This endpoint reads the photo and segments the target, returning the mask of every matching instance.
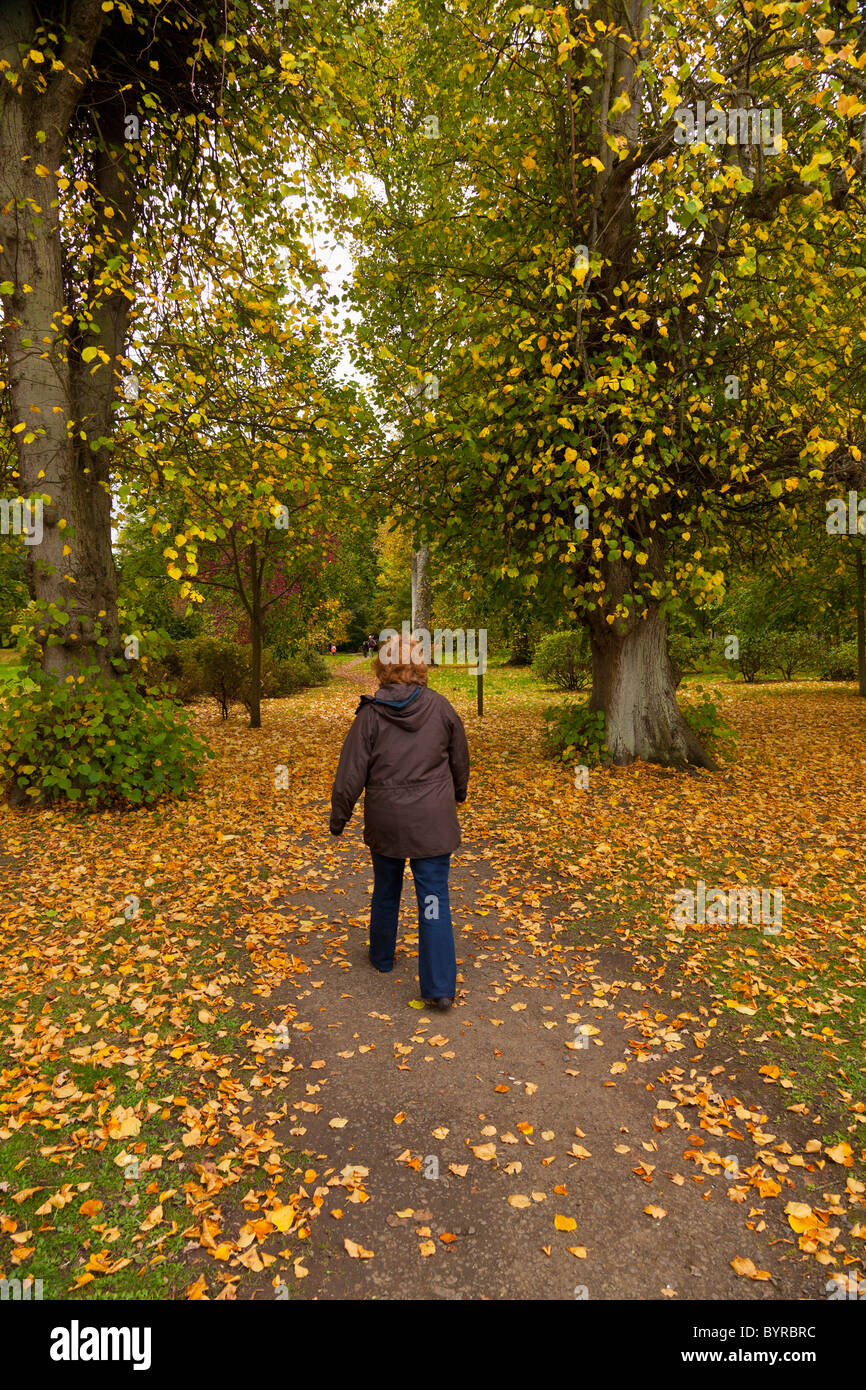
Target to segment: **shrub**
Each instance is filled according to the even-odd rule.
[[[739,638],[739,656],[733,663],[740,671],[747,683],[754,683],[761,672],[773,668],[773,636],[766,628],[756,631],[745,634]]]
[[[829,681],[846,680],[856,680],[858,676],[858,658],[856,641],[848,641],[833,647],[827,647],[820,653],[818,670],[820,679]]]
[[[591,683],[592,673],[588,636],[582,631],[563,631],[550,634],[541,641],[536,649],[533,665],[533,673],[537,679],[560,690],[575,691],[587,689]]]
[[[668,652],[675,679],[675,685],[679,686],[684,675],[700,670],[710,657],[710,640],[702,634],[698,634],[676,631],[668,633]]]
[[[603,711],[591,711],[584,705],[570,703],[546,708],[542,715],[547,725],[545,735],[549,751],[566,763],[573,761],[579,756],[590,762],[602,762],[607,760],[608,752],[605,742],[605,717]]]
[[[328,662],[321,653],[309,648],[296,658],[288,658],[289,661],[296,660],[308,678],[304,683],[308,686],[317,686],[329,684],[331,677],[331,671]]]
[[[724,721],[715,703],[719,698],[718,691],[708,691],[700,686],[693,686],[689,693],[692,698],[681,704],[682,715],[701,743],[711,751],[723,741],[735,741],[737,737],[736,731]]]
[[[110,679],[95,670],[63,680],[37,669],[4,690],[0,719],[0,774],[13,804],[51,802],[64,797],[92,808],[109,805],[150,805],[164,794],[183,795],[193,787],[204,759],[213,755],[195,736],[174,704],[142,694],[131,679]]]
[[[261,688],[261,698],[283,698],[297,693],[303,689],[313,685],[325,683],[331,677],[324,658],[315,653],[312,662],[308,657],[277,660],[271,651],[265,650],[262,655]],[[241,687],[240,695],[247,707],[251,706],[251,672],[247,671]],[[325,681],[321,677],[321,667],[325,670]]]
[[[181,670],[176,685],[179,698],[186,703],[202,695],[210,696],[216,700],[223,719],[227,718],[230,704],[243,699],[248,667],[244,652],[235,644],[210,637],[200,637],[177,644]]]
[[[771,655],[770,662],[772,668],[779,671],[786,680],[792,680],[795,671],[815,670],[819,663],[820,655],[819,641],[813,634],[803,631],[783,631],[773,635],[770,644]]]
[[[223,718],[227,718],[230,704],[242,701],[249,709],[251,704],[251,672],[249,648],[209,637],[198,637],[167,648],[156,661],[149,661],[144,677],[149,685],[165,683],[184,704],[203,696],[210,696],[216,700]],[[331,677],[327,662],[319,653],[306,652],[301,656],[280,660],[267,648],[262,654],[261,681],[261,699],[280,698],[292,695],[307,687],[326,683]]]

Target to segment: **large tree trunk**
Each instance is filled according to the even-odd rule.
[[[411,582],[412,632],[422,629],[430,632],[432,606],[431,589],[429,571],[429,547],[425,545],[412,554]]]
[[[109,288],[88,287],[92,324],[82,337],[68,317],[58,205],[57,171],[64,160],[69,125],[102,22],[99,0],[81,0],[73,7],[63,51],[64,68],[42,93],[34,83],[31,69],[22,73],[20,54],[35,42],[33,7],[12,0],[0,12],[0,57],[19,82],[3,82],[0,97],[0,279],[13,282],[14,294],[3,296],[3,337],[14,415],[15,437],[22,495],[44,498],[42,543],[28,547],[31,593],[39,605],[36,627],[44,669],[63,675],[95,662],[108,672],[123,659],[116,607],[116,578],[111,548],[108,450],[90,448],[93,440],[108,436],[115,389],[114,361],[82,361],[85,346],[97,346],[112,358],[123,349],[128,310],[125,296]],[[99,116],[104,142],[89,177],[114,213],[113,224],[98,212],[88,234],[106,257],[118,254],[120,239],[128,237],[132,205],[131,188],[118,167],[124,155],[121,133],[119,147],[106,143],[117,128],[117,112],[108,101]],[[103,268],[94,262],[94,277]]]
[[[591,709],[604,711],[606,724],[605,741],[616,765],[625,765],[638,758],[648,762],[680,766],[687,763],[714,769],[715,765],[685,721],[676,702],[676,678],[669,659],[664,615],[657,606],[647,608],[646,617],[620,626],[594,621],[591,630],[593,677]]]
[[[250,548],[251,597],[251,667],[250,728],[256,729],[261,728],[262,651],[263,647],[262,576],[258,561],[258,549],[254,541]]]

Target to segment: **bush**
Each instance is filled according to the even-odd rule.
[[[813,671],[818,667],[821,651],[819,641],[813,634],[803,631],[783,631],[773,635],[770,643],[772,668],[779,671],[785,680],[791,680],[796,671]]]
[[[737,737],[736,731],[723,720],[715,703],[719,698],[718,691],[708,691],[700,686],[692,686],[689,692],[691,699],[683,702],[681,709],[684,718],[699,740],[711,752],[723,741],[735,741]]]
[[[858,679],[858,658],[856,641],[848,641],[833,647],[827,647],[820,653],[818,666],[820,679],[830,681]]]
[[[308,678],[304,681],[306,686],[319,686],[328,684],[331,679],[331,672],[328,662],[320,652],[309,649],[296,658],[286,658],[290,662],[295,659],[302,670]]]
[[[38,669],[4,689],[0,720],[0,772],[10,799],[16,805],[55,801],[64,797],[92,808],[110,805],[150,805],[163,795],[183,795],[193,787],[204,759],[212,755],[208,747],[194,736],[183,714],[170,702],[146,697],[129,678],[111,679],[94,670],[63,681]]]
[[[588,637],[584,631],[563,631],[548,635],[538,644],[533,663],[533,673],[538,680],[564,691],[580,691],[588,688],[591,683],[592,671]]]
[[[675,685],[679,686],[685,674],[693,673],[701,669],[710,657],[710,641],[705,635],[676,631],[668,633],[668,652],[675,679]]]
[[[586,706],[572,703],[546,708],[542,714],[547,726],[545,734],[549,751],[566,763],[573,761],[579,756],[590,762],[602,762],[607,760],[608,752],[605,742],[605,717],[603,711],[590,711]]]
[[[757,631],[748,633],[739,638],[739,656],[732,662],[740,671],[747,683],[754,683],[761,672],[773,668],[773,636],[766,628]]]
[[[261,698],[284,698],[311,686],[327,683],[331,677],[326,660],[318,653],[306,654],[302,657],[279,660],[267,649],[262,655]],[[242,683],[240,695],[247,707],[251,706],[251,672],[247,672]]]
[[[149,685],[163,684],[172,689],[181,702],[188,703],[202,696],[210,696],[216,700],[223,718],[227,718],[230,704],[240,702],[251,707],[251,673],[249,648],[209,637],[200,637],[166,648],[157,661],[150,661],[143,677]],[[280,660],[267,648],[262,654],[261,699],[284,698],[308,687],[327,683],[331,676],[327,662],[319,653],[305,652],[302,656]]]
[[[248,675],[248,665],[243,651],[235,644],[210,637],[198,637],[178,644],[180,675],[176,682],[177,696],[186,703],[202,695],[210,696],[216,700],[223,719],[227,718],[230,704],[243,699],[245,681]]]

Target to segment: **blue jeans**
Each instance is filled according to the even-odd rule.
[[[428,999],[453,998],[456,992],[456,956],[449,903],[448,878],[451,855],[446,854],[429,858],[414,858],[410,860],[418,905],[419,921],[419,975],[421,996]],[[393,970],[405,860],[381,855],[371,851],[374,874],[374,886],[371,907],[369,956],[372,964],[384,974]]]

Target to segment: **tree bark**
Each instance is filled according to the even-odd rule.
[[[36,43],[32,6],[13,0],[0,14],[0,56],[18,81],[3,83],[0,98],[0,279],[13,282],[14,292],[4,298],[3,340],[16,426],[25,426],[15,433],[22,495],[43,498],[43,541],[28,549],[30,590],[39,606],[36,627],[44,668],[61,676],[95,663],[108,673],[123,665],[110,530],[109,454],[105,448],[91,449],[89,441],[108,435],[115,384],[113,362],[82,363],[83,347],[98,344],[112,359],[123,348],[128,312],[126,297],[90,286],[93,321],[86,336],[75,339],[63,320],[67,312],[57,173],[64,158],[69,126],[103,20],[99,0],[78,0],[66,27],[63,69],[42,93],[21,66],[20,50]],[[118,149],[102,143],[89,176],[108,207],[114,202],[114,231],[106,217],[96,221],[91,234],[117,253],[119,240],[128,238],[133,199],[118,165],[124,154],[122,136]],[[99,116],[104,128],[111,125],[116,113],[109,102]]]
[[[412,580],[412,631],[424,629],[429,633],[431,626],[432,602],[429,569],[429,547],[425,545],[413,553],[411,574]]]
[[[664,573],[664,549],[662,539],[657,532],[644,539],[648,563],[637,572],[625,559],[609,560],[604,567],[604,596],[589,618],[594,682],[589,707],[605,714],[605,741],[616,765],[625,765],[638,758],[671,767],[691,764],[715,770],[716,766],[682,716],[676,700],[677,677],[669,654],[664,611],[646,592],[652,577]],[[621,608],[639,586],[643,591],[643,604],[626,617]]]
[[[263,617],[261,597],[262,576],[258,563],[258,549],[254,541],[250,548],[251,594],[251,665],[250,728],[256,729],[261,728],[261,697],[263,630]]]
[[[625,631],[618,632],[606,624],[594,624],[591,630],[593,681],[590,708],[604,712],[606,724],[605,742],[616,765],[625,765],[638,758],[648,762],[678,767],[688,763],[712,769],[716,766],[685,721],[677,705],[675,675],[669,658],[664,615],[657,606],[648,608],[645,618],[628,625]]]

